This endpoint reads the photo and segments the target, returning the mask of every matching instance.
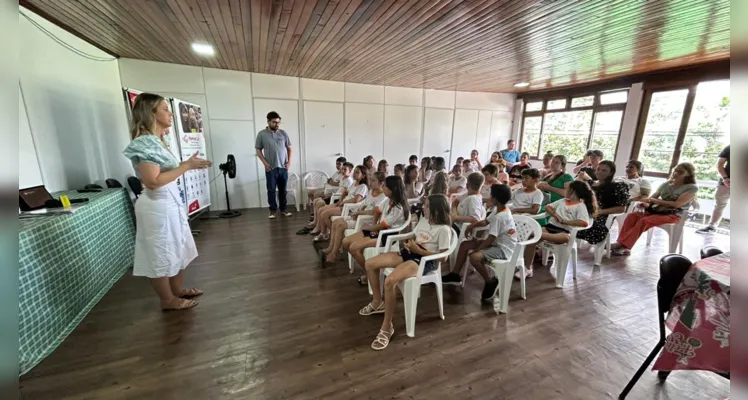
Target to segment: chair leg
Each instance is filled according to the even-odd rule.
[[[541,247],[541,254],[542,264],[543,266],[547,266],[550,253],[548,249]]]
[[[594,266],[600,266],[602,261],[603,256],[606,254],[608,245],[607,246],[607,242],[603,241],[605,242],[598,243],[595,247],[594,256]]]
[[[623,390],[617,399],[624,399],[628,394],[652,361],[657,356],[664,345],[664,342],[658,342],[654,349],[650,353]]]
[[[514,269],[519,268],[520,272],[520,274],[521,280],[520,278],[521,286],[521,295],[522,299],[526,299],[526,272],[524,266],[524,261],[523,257],[520,257],[518,263],[519,261],[519,266]],[[521,251],[524,251],[524,248],[522,248]]]
[[[651,245],[651,243],[653,236],[654,231],[654,227],[652,228],[650,228],[647,232],[647,243],[646,241],[647,246]]]
[[[399,285],[403,294],[404,306],[406,325],[406,334],[411,338],[415,336],[415,319],[417,308],[419,288],[415,284],[415,280]]]
[[[348,257],[348,262],[350,274],[353,274],[354,268],[354,262],[355,262],[351,254],[349,252]]]
[[[609,260],[611,257],[611,242],[610,233],[608,233],[607,237],[606,235],[605,250],[605,255]]]
[[[293,194],[295,206],[297,210],[297,214],[301,212],[301,205],[298,199],[296,190],[293,190]]]
[[[578,256],[578,248],[573,246],[570,250],[571,254],[570,255],[572,263],[573,280],[574,279],[576,279],[576,275]]]
[[[554,254],[554,263],[556,263],[556,284],[557,288],[563,288],[564,284],[567,267],[569,260],[569,255],[564,251],[558,251],[562,254]]]
[[[440,316],[443,321],[445,319],[444,315],[443,296],[443,286],[441,282],[441,278],[440,277],[436,283],[435,282],[438,303]]]
[[[503,263],[494,268],[496,276],[499,280],[499,312],[507,314],[508,310],[508,304],[512,281],[513,280],[514,268],[510,265],[506,263]]]

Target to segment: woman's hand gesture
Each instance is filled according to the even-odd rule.
[[[182,162],[181,164],[186,166],[188,170],[199,169],[204,169],[208,168],[212,166],[212,162],[208,160],[198,158],[199,154],[199,151],[197,151],[187,160]]]

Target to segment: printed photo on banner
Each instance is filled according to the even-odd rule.
[[[182,160],[187,160],[197,152],[199,158],[208,158],[206,148],[206,142],[202,122],[201,106],[174,99],[174,109],[179,110],[176,120],[179,143]],[[188,214],[192,215],[210,205],[210,194],[208,169],[204,170],[189,170],[184,175],[184,182]]]
[[[201,107],[195,105],[179,102],[179,113],[182,130],[185,133],[203,132],[203,125]]]

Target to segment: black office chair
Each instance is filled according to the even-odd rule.
[[[136,200],[142,192],[142,183],[137,177],[133,176],[127,178],[128,185],[136,197]]]
[[[712,257],[723,253],[724,252],[720,249],[716,247],[712,246],[705,246],[705,247],[701,249],[700,254],[701,259]]]
[[[103,189],[103,187],[97,184],[88,184],[84,186],[84,189],[90,190],[91,189]]]
[[[692,263],[689,259],[681,255],[675,254],[671,254],[663,257],[660,261],[660,277],[657,284],[658,312],[660,337],[658,342],[632,378],[618,397],[620,400],[625,398],[649,365],[660,352],[666,342],[665,319],[665,314],[669,312],[672,300],[682,280],[686,274]],[[662,380],[666,379],[670,371],[660,371],[657,376]]]
[[[111,178],[105,181],[107,188],[121,188],[123,187],[121,183],[118,180]]]

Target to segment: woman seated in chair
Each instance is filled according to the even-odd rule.
[[[379,206],[374,212],[377,223],[362,227],[362,230],[344,238],[342,242],[343,249],[349,252],[352,257],[362,268],[365,264],[365,259],[363,253],[366,248],[376,247],[379,231],[402,226],[409,217],[409,208],[402,179],[395,176],[385,177],[383,190],[384,195],[389,199]],[[359,284],[366,285],[366,277],[359,278]],[[384,244],[386,238],[382,238],[382,244]]]
[[[651,197],[639,199],[645,212],[633,212],[629,214],[620,230],[617,242],[610,245],[614,255],[629,255],[631,249],[642,234],[651,228],[666,224],[675,224],[679,222],[681,213],[689,208],[696,195],[698,188],[696,184],[695,169],[691,163],[680,163],[674,169],[669,180],[663,183]]]
[[[616,170],[616,166],[614,162],[609,160],[603,160],[598,165],[595,172],[598,182],[591,182],[590,178],[585,172],[581,172],[576,179],[590,183],[598,201],[598,209],[596,217],[591,228],[577,233],[577,238],[582,239],[593,245],[604,242],[608,234],[608,229],[606,226],[608,215],[624,213],[629,197],[629,187],[626,183],[619,181],[614,181],[614,177]]]
[[[551,161],[551,171],[548,175],[541,177],[541,181],[538,185],[538,188],[545,192],[550,193],[550,202],[552,203],[565,198],[566,194],[566,187],[568,183],[573,181],[574,177],[566,172],[566,165],[567,161],[565,155],[555,155]]]
[[[342,212],[342,207],[348,203],[359,203],[367,196],[368,190],[367,184],[368,180],[366,170],[364,166],[360,165],[354,169],[353,176],[354,183],[346,190],[341,200],[336,203],[322,207],[318,212],[319,218],[314,229],[310,234],[318,234],[314,239],[315,242],[329,240],[329,232],[332,223],[331,216],[340,216]]]
[[[424,203],[424,215],[414,229],[414,238],[401,244],[400,251],[384,253],[366,261],[365,266],[366,271],[373,295],[373,300],[359,311],[360,315],[384,314],[384,319],[378,334],[370,347],[375,350],[382,350],[387,347],[394,332],[392,321],[396,305],[396,286],[400,282],[417,275],[418,269],[422,258],[444,252],[449,249],[452,232],[450,225],[450,209],[447,198],[442,195],[430,195]],[[379,271],[386,268],[395,268],[384,281],[384,295],[380,290]],[[423,275],[428,275],[437,269],[437,260],[427,262],[423,271]]]
[[[629,187],[629,201],[631,202],[640,200],[649,196],[651,192],[651,183],[646,179],[641,176],[643,173],[643,165],[640,161],[634,160],[629,160],[625,168],[626,177],[620,177],[616,178],[616,181],[620,181],[626,183]]]
[[[389,200],[383,190],[386,175],[382,172],[375,172],[372,176],[372,180],[369,182],[370,192],[363,202],[363,208],[354,212],[349,216],[333,220],[331,231],[331,239],[327,248],[319,250],[320,260],[323,267],[327,261],[331,263],[335,261],[343,241],[346,229],[354,229],[357,217],[363,215],[374,215],[377,209],[382,209],[384,202]]]
[[[545,211],[550,217],[549,221],[542,229],[541,237],[537,245],[538,247],[544,241],[556,244],[564,244],[569,242],[571,229],[588,227],[597,214],[597,201],[594,193],[587,183],[580,181],[572,181],[566,191],[566,198],[554,202],[546,206]],[[530,279],[533,275],[533,263],[535,246],[526,246],[524,256],[526,277]]]

